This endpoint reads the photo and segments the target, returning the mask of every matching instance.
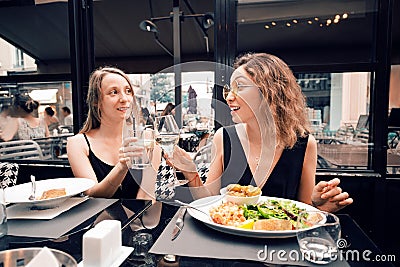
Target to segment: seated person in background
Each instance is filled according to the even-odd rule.
[[[62,111],[64,118],[64,125],[69,126],[73,125],[73,114],[72,116],[71,111],[68,107],[64,106],[62,109]]]
[[[53,131],[55,128],[58,132],[58,127],[60,124],[58,119],[55,115],[54,117],[55,113],[54,110],[50,107],[46,107],[44,111],[44,119],[47,125],[50,132],[54,132]]]
[[[168,103],[164,109],[161,114],[161,116],[171,115],[175,115],[175,109],[174,111],[175,105],[172,103]]]
[[[49,136],[49,131],[45,121],[34,116],[33,113],[39,108],[39,103],[31,98],[27,95],[16,94],[13,99],[10,114],[11,117],[16,118],[9,123],[7,132],[5,131],[0,132],[0,139],[7,141],[14,139],[17,140],[30,140],[34,138],[40,138]]]
[[[260,187],[264,196],[273,196],[297,200],[314,206],[322,210],[334,212],[354,202],[339,186],[340,180],[336,178],[328,182],[323,181],[315,185],[315,179],[317,159],[317,147],[315,139],[310,133],[309,123],[305,111],[306,105],[304,96],[293,74],[287,65],[280,58],[267,54],[247,54],[237,59],[235,63],[235,70],[232,74],[229,87],[224,87],[224,96],[231,111],[231,116],[236,125],[220,128],[215,134],[213,141],[212,159],[205,184],[203,184],[189,155],[181,149],[175,148],[174,157],[168,160],[182,172],[189,181],[191,191],[195,198],[207,195],[218,195],[220,188],[232,183],[247,185],[251,184]]]
[[[148,108],[144,107],[141,108],[143,124],[148,125],[149,125],[153,126],[154,122],[152,116],[151,116],[149,111]]]
[[[67,146],[67,151],[69,162],[75,177],[86,177],[94,180],[97,184],[86,192],[89,196],[108,198],[148,198],[146,193],[140,189],[139,182],[137,182],[128,170],[127,163],[130,159],[125,152],[122,138],[123,126],[126,114],[132,102],[135,115],[139,116],[139,111],[131,82],[128,76],[122,71],[116,68],[104,67],[96,70],[91,74],[87,98],[87,104],[89,108],[88,115],[83,127],[78,134],[68,139]],[[140,147],[138,153],[143,153]],[[132,154],[130,156],[134,155],[135,151],[130,151]]]

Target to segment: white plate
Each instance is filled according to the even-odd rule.
[[[205,214],[194,209],[188,209],[188,212],[191,216],[207,225],[209,227],[216,230],[227,233],[242,236],[260,238],[285,238],[295,236],[299,230],[286,230],[278,231],[256,230],[246,229],[229,226],[218,224],[213,222],[210,216],[208,216],[210,208],[218,206],[222,203],[222,199],[220,195],[203,198],[194,201],[189,205],[194,206],[203,211],[207,213]],[[273,199],[283,201],[290,201],[295,204],[300,208],[304,209],[308,211],[319,210],[314,207],[301,202],[280,198],[261,196],[259,202],[265,201],[269,199]]]
[[[41,200],[36,200],[30,201],[29,197],[31,193],[31,183],[26,183],[6,188],[5,191],[5,199],[7,203],[22,203],[28,206],[33,206],[39,208],[51,208],[56,206],[63,202],[67,199],[73,196],[81,193],[91,188],[96,183],[92,180],[87,178],[51,178],[44,180],[36,181],[36,197],[40,197],[44,191],[52,189],[65,188],[66,194],[67,195],[54,198]]]

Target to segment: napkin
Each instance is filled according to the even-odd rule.
[[[60,264],[56,257],[54,255],[48,247],[43,247],[39,253],[25,266],[28,267],[58,267]]]
[[[35,209],[28,206],[24,204],[15,204],[7,207],[7,220],[14,219],[34,219],[47,220],[52,219],[56,217],[62,213],[83,202],[89,199],[86,197],[74,197],[68,199],[60,204],[60,205],[54,208],[48,209]]]

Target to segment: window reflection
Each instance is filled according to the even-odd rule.
[[[58,82],[16,83],[6,83],[0,84],[1,90],[0,104],[1,112],[1,121],[0,125],[1,129],[1,153],[3,159],[24,160],[28,159],[39,160],[65,160],[62,155],[66,154],[66,137],[73,135],[73,124],[67,118],[67,114],[62,109],[66,107],[73,113],[72,101],[71,84],[69,81],[60,81]],[[31,148],[38,153],[25,153]],[[29,145],[17,141],[26,141],[30,141]]]
[[[370,140],[369,125],[369,95],[370,73],[364,72],[349,72],[345,73],[296,73],[298,83],[306,96],[308,108],[308,115],[312,128],[313,134],[317,140],[318,144],[318,162],[320,168],[349,169],[366,169],[368,166],[368,154],[372,147]]]

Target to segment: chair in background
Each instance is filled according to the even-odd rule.
[[[356,133],[354,137],[354,141],[359,141],[359,142],[367,144],[369,141],[369,131],[368,129],[365,129],[361,130],[357,132]]]
[[[55,142],[51,139],[42,138],[40,139],[35,139],[34,141],[38,144],[41,149],[43,157],[44,160],[53,158],[53,146],[54,148],[53,142]]]
[[[0,157],[2,160],[13,159],[34,159],[43,160],[43,155],[40,147],[35,141],[29,140],[17,140],[15,141],[0,142]]]
[[[356,126],[356,132],[358,132],[367,129],[365,130],[369,130],[369,115],[360,115]]]

